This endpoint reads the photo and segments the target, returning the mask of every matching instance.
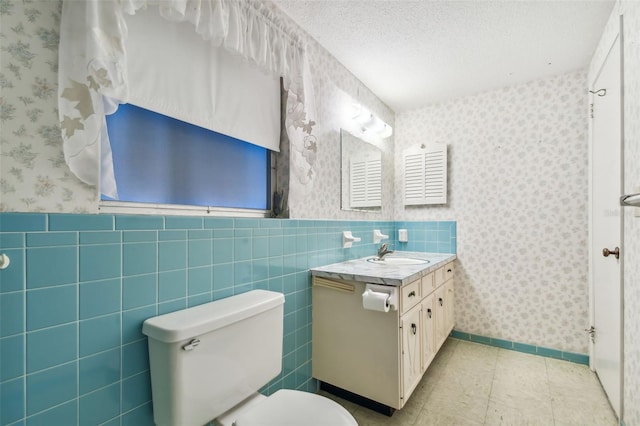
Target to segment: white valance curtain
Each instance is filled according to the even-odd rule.
[[[237,53],[233,54],[222,47],[216,47],[200,37],[189,23],[168,21],[162,18],[157,7],[148,7],[125,17],[128,33],[125,46],[128,57],[127,68],[129,83],[129,103],[168,116],[275,151],[279,151],[280,135],[280,79],[278,75],[258,69]]]
[[[61,23],[59,57],[59,111],[65,159],[71,170],[80,180],[91,185],[102,185],[100,192],[117,199],[117,187],[114,176],[105,116],[116,111],[118,104],[129,102],[133,97],[138,105],[153,92],[154,85],[144,78],[144,73],[129,66],[128,55],[136,52],[135,44],[128,44],[128,38],[137,39],[138,53],[145,33],[128,28],[144,20],[126,18],[153,6],[169,25],[190,25],[194,32],[210,44],[212,50],[221,48],[232,54],[243,58],[269,77],[282,77],[288,93],[285,124],[291,147],[292,172],[300,184],[309,184],[313,179],[313,164],[317,147],[313,133],[315,123],[312,119],[315,115],[313,89],[303,41],[282,18],[276,15],[270,5],[259,0],[64,0]],[[189,84],[189,67],[202,62],[181,63],[188,78],[176,84]],[[153,105],[166,104],[166,98],[173,92],[165,90],[165,100],[151,100],[147,108],[157,110]],[[206,127],[207,113],[199,119],[187,120]],[[200,99],[195,105],[209,105],[209,99]],[[203,52],[201,48],[193,48],[193,55],[201,56]],[[212,92],[200,91],[202,97],[212,97]],[[149,64],[149,71],[162,72],[153,68],[154,64]],[[212,81],[223,76],[210,75]],[[203,71],[199,69],[193,73],[201,75]],[[158,42],[150,38],[149,43]]]

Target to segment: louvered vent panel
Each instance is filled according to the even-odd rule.
[[[447,152],[445,144],[434,144],[415,148],[411,148],[404,151],[404,205],[437,204],[446,204],[447,180]]]
[[[350,165],[350,207],[380,207],[382,203],[381,189],[382,177],[382,164],[380,158],[369,159],[359,160],[351,160]]]
[[[381,160],[372,160],[367,163],[367,198],[371,205],[372,206],[382,206],[382,164]]]
[[[424,171],[425,175],[425,179],[424,183],[425,187],[425,200],[427,204],[431,204],[430,200],[435,204],[440,202],[443,198],[446,203],[446,151],[438,150],[440,151],[425,152],[425,167]]]
[[[404,192],[405,200],[405,204],[420,204],[420,200],[424,199],[424,155],[421,153],[410,153],[404,156],[405,174],[405,188]]]
[[[366,162],[361,162],[351,161],[350,192],[351,198],[350,202],[351,206],[360,205],[366,201]]]

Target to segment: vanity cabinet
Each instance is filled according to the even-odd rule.
[[[312,290],[312,376],[322,382],[394,409],[402,408],[420,381],[424,373],[453,328],[454,322],[454,312],[453,261],[431,272],[398,288],[397,310],[386,312],[363,309],[362,296],[366,286],[364,282],[314,276]]]

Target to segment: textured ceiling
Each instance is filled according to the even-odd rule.
[[[579,69],[587,66],[614,4],[614,0],[584,1],[470,1],[344,0],[273,0],[279,7],[312,36],[379,97],[396,112],[416,108],[441,101]]]

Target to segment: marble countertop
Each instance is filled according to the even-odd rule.
[[[430,261],[426,264],[404,265],[396,265],[382,264],[366,261],[376,256],[369,256],[357,259],[311,268],[312,275],[321,277],[364,282],[378,284],[400,286],[410,283],[448,263],[456,259],[456,254],[427,253],[421,252],[397,251],[385,257],[401,257],[425,259]]]

